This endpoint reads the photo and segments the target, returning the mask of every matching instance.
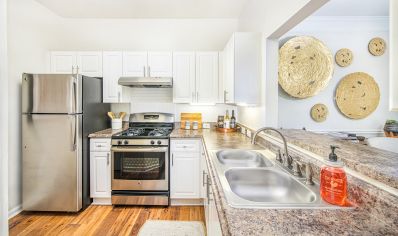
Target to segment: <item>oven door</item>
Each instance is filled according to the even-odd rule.
[[[169,170],[168,147],[149,147],[113,146],[111,150],[112,152],[112,182],[111,184],[112,190],[129,190],[162,191],[168,191],[169,181],[168,183],[169,175]]]

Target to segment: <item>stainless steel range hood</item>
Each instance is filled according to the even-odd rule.
[[[173,85],[173,81],[172,77],[129,77],[125,76],[127,77],[120,77],[118,81],[118,84],[123,86],[136,87],[142,87],[161,88],[171,88]]]

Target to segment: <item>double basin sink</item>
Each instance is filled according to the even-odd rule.
[[[319,193],[319,184],[309,185],[305,185],[305,178],[300,178],[291,174],[283,168],[275,164],[275,154],[267,150],[222,150],[211,152],[211,157],[214,164],[227,201],[230,206],[240,208],[336,208],[342,208],[327,203],[322,200]]]

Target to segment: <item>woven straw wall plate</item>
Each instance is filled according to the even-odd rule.
[[[386,44],[384,40],[381,38],[378,37],[371,39],[368,45],[368,48],[370,53],[375,56],[380,56],[384,54],[386,49]]]
[[[305,98],[313,96],[317,94],[327,86],[333,74],[333,68],[334,66],[332,53],[330,51],[321,41],[313,37],[307,36],[299,36],[289,40],[279,49],[279,83],[283,90],[293,97],[300,98]]]
[[[328,115],[328,109],[326,105],[322,104],[318,103],[320,104],[315,104],[311,109],[311,116],[314,121],[318,122],[322,122],[326,120]]]
[[[345,48],[338,50],[335,55],[335,60],[337,64],[338,65],[342,67],[346,67],[350,65],[352,62],[353,58],[353,54],[351,50],[346,48]]]
[[[335,97],[337,105],[341,112],[346,116],[352,119],[361,119],[366,117],[372,113],[377,107],[379,103],[380,99],[380,95],[379,86],[371,76],[366,73],[362,72],[357,72],[350,74],[346,75],[339,83],[336,92],[336,97]]]

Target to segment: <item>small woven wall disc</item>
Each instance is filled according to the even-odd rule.
[[[326,120],[328,115],[328,109],[326,105],[322,104],[315,104],[311,109],[311,116],[314,121],[318,122],[322,122]]]
[[[380,56],[384,54],[386,49],[386,42],[381,38],[377,37],[372,39],[371,39],[368,45],[369,52],[373,55],[376,56]]]
[[[338,50],[335,55],[335,60],[337,64],[338,65],[342,67],[346,67],[350,65],[351,65],[353,59],[353,55],[352,51],[346,48],[345,48]]]
[[[350,74],[346,75],[339,83],[336,92],[336,97],[335,97],[337,105],[341,112],[346,116],[352,119],[361,119],[366,117],[372,113],[377,107],[379,103],[380,99],[380,94],[378,85],[372,77],[366,73],[362,72],[357,72]]]
[[[327,86],[333,74],[333,68],[334,66],[332,53],[330,51],[321,41],[313,37],[307,36],[299,36],[289,40],[279,49],[279,83],[283,90],[293,97],[300,98],[305,98],[313,96],[317,94]]]

